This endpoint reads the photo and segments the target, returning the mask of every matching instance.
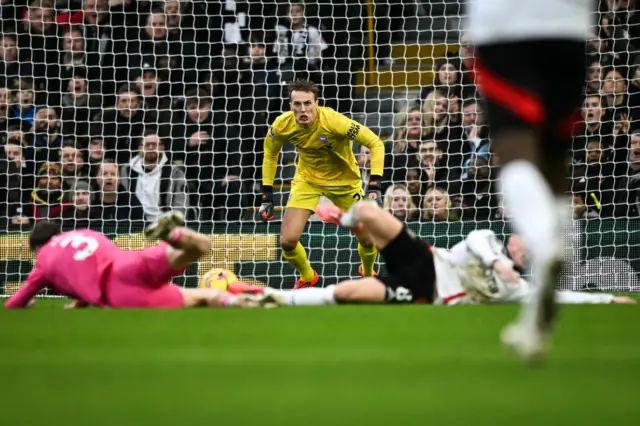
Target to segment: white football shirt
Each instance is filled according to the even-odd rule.
[[[530,40],[556,38],[582,41],[587,40],[595,22],[595,4],[593,0],[469,0],[467,12],[468,18],[467,27],[472,44],[479,45],[500,42],[515,42],[525,40]]]

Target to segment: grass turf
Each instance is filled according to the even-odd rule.
[[[526,367],[498,344],[499,329],[516,314],[516,306],[430,307],[425,306],[302,308],[267,310],[120,311],[98,310],[62,311],[60,301],[39,301],[37,308],[20,312],[0,311],[0,425],[154,425],[352,425],[562,425],[636,425],[640,411],[638,396],[640,373],[640,306],[574,306],[564,308],[548,363],[536,368]]]

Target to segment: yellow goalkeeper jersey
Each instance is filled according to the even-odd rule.
[[[384,165],[384,146],[379,137],[366,127],[328,107],[317,107],[317,117],[313,124],[304,127],[297,123],[293,112],[288,112],[279,116],[273,123],[264,142],[263,185],[273,186],[280,151],[284,143],[288,141],[295,147],[299,154],[295,178],[304,180],[323,187],[361,185],[361,177],[359,167],[352,148],[352,142],[354,141],[369,148],[371,152],[371,175],[382,176]]]

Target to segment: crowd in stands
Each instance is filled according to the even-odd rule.
[[[362,64],[360,51],[334,18],[307,18],[304,3],[292,1],[114,0],[0,0],[0,230],[21,230],[44,218],[55,219],[70,227],[143,226],[167,209],[182,210],[189,220],[199,223],[232,222],[246,219],[259,194],[262,143],[268,124],[287,107],[286,84],[295,79],[311,79],[322,87],[322,103],[345,113],[353,112],[353,75]],[[491,151],[491,141],[473,73],[473,49],[463,33],[457,46],[437,61],[434,81],[397,113],[393,135],[386,143],[384,206],[406,221],[475,221],[499,219],[509,215],[499,204],[494,183],[500,161]],[[608,218],[640,216],[640,126],[634,126],[640,114],[640,69],[635,64],[640,27],[634,0],[602,0],[598,24],[588,45],[589,67],[582,110],[583,124],[577,128],[569,168],[568,197],[573,197],[575,218]],[[370,159],[366,147],[354,147],[365,181]]]

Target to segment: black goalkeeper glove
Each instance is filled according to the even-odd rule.
[[[263,192],[261,199],[261,206],[259,210],[259,214],[263,220],[268,221],[275,219],[273,197],[273,190],[271,186],[262,186]]]
[[[382,196],[379,184],[382,178],[381,176],[376,176],[372,175],[367,186],[365,196],[368,200],[374,201],[380,205],[382,205],[383,199],[382,201]]]

